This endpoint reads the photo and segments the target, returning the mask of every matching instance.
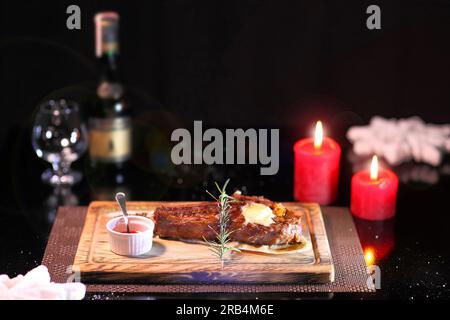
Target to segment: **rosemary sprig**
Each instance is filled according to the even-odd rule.
[[[221,189],[217,183],[217,181],[215,184],[219,192],[219,196],[217,197],[215,196],[207,190],[206,191],[210,196],[218,202],[219,210],[219,231],[217,232],[213,227],[209,226],[214,232],[216,236],[216,241],[208,241],[205,237],[204,240],[210,247],[210,251],[219,259],[223,270],[225,260],[232,251],[240,252],[240,250],[230,245],[230,236],[233,231],[228,228],[229,221],[230,217],[231,202],[235,201],[233,197],[229,196],[226,192],[226,188],[229,182],[229,178],[225,183]]]

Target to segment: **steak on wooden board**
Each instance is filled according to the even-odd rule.
[[[249,196],[244,196],[238,193],[232,195],[238,201],[231,203],[229,228],[232,232],[230,236],[230,240],[255,245],[285,245],[299,243],[301,240],[301,216],[290,210],[285,208],[281,205],[263,197]],[[171,238],[181,240],[206,240],[215,241],[216,235],[212,229],[218,232],[219,228],[219,205],[215,202],[203,202],[198,204],[175,206],[162,206],[157,208],[154,215],[156,223],[155,233],[163,238]],[[273,219],[273,223],[267,226],[253,223],[246,223],[245,218],[242,213],[242,207],[252,202],[263,204],[271,208],[275,212],[279,212]]]

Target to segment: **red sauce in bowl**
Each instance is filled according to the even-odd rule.
[[[128,233],[126,229],[124,229],[116,227],[117,228],[112,229],[117,232],[126,234]],[[130,230],[129,234],[130,233],[131,234],[135,234],[141,232],[137,230]]]

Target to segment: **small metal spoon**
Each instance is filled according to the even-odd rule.
[[[121,209],[126,225],[127,233],[130,233],[128,218],[128,215],[126,207],[126,198],[124,193],[120,192],[116,194],[115,198]]]

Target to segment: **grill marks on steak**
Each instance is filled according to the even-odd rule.
[[[301,231],[300,216],[291,210],[285,210],[284,216],[274,216],[273,223],[269,226],[265,226],[246,222],[242,212],[242,207],[249,203],[254,202],[260,203],[268,206],[273,210],[280,205],[263,197],[254,197],[244,196],[235,193],[233,196],[237,201],[231,204],[229,229],[233,231],[230,236],[231,240],[256,245],[284,245],[297,243],[301,241]],[[155,211],[155,218],[156,224],[155,233],[161,237],[166,238],[172,238],[182,240],[201,240],[206,239],[212,241],[216,240],[216,235],[213,230],[218,232],[219,228],[219,207],[217,203],[213,202],[205,202],[194,205],[164,206],[158,207]]]
[[[154,215],[156,224],[155,229],[155,233],[161,237],[171,238],[185,240],[203,240],[203,238],[210,240],[214,239],[216,235],[212,229],[218,231],[218,216],[219,212],[217,203],[205,203],[181,206],[162,206],[157,208]]]

